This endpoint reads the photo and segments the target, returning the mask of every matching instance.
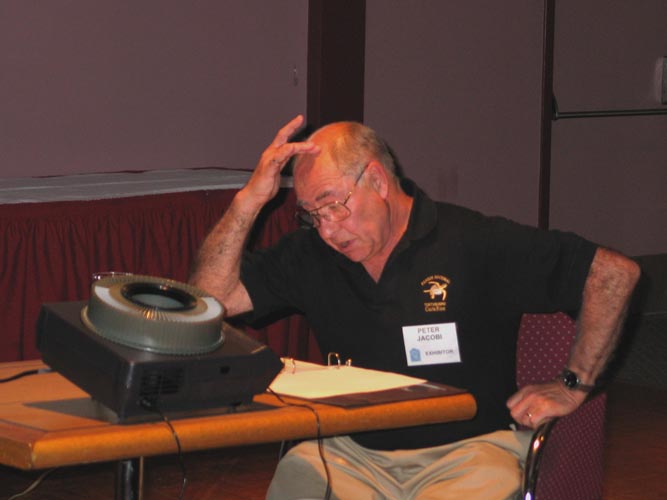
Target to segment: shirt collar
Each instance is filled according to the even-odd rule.
[[[408,245],[410,241],[418,240],[426,236],[436,226],[437,220],[437,208],[435,202],[422,190],[412,181],[408,179],[401,179],[401,187],[407,195],[413,197],[413,204],[406,232],[397,246],[402,248]]]

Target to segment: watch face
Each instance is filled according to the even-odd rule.
[[[578,378],[576,374],[569,370],[564,370],[562,375],[563,377],[563,381],[566,386],[570,388],[576,388],[578,385]]]

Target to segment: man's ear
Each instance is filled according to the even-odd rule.
[[[374,190],[384,199],[388,196],[389,188],[389,180],[386,172],[383,166],[377,161],[373,160],[369,164],[366,171],[367,181],[367,185],[371,187]]]

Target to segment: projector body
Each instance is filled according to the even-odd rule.
[[[126,346],[104,338],[86,327],[81,319],[81,313],[87,302],[62,302],[42,305],[37,325],[37,346],[46,364],[85,391],[94,399],[113,412],[115,422],[122,423],[162,419],[158,412],[174,416],[189,415],[251,403],[254,395],[264,391],[283,367],[280,358],[267,347],[251,338],[241,331],[223,322],[224,342],[214,350],[203,354],[185,355],[161,354]]]

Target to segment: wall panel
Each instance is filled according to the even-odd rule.
[[[555,122],[553,128],[551,183],[551,226],[576,231],[602,244],[616,248],[631,255],[664,253],[667,246],[667,115],[563,119]],[[667,56],[667,3],[661,0],[634,2],[593,0],[585,2],[565,0],[556,3],[554,71],[554,91],[561,112],[620,110],[667,109],[660,102],[661,64],[663,56]]]
[[[21,177],[129,170],[148,170],[216,166],[251,170],[264,146],[271,140],[278,126],[306,110],[307,0],[269,2],[262,0],[239,0],[184,2],[177,0],[104,0],[92,2],[85,0],[7,0],[0,3],[0,163],[0,177]]]

